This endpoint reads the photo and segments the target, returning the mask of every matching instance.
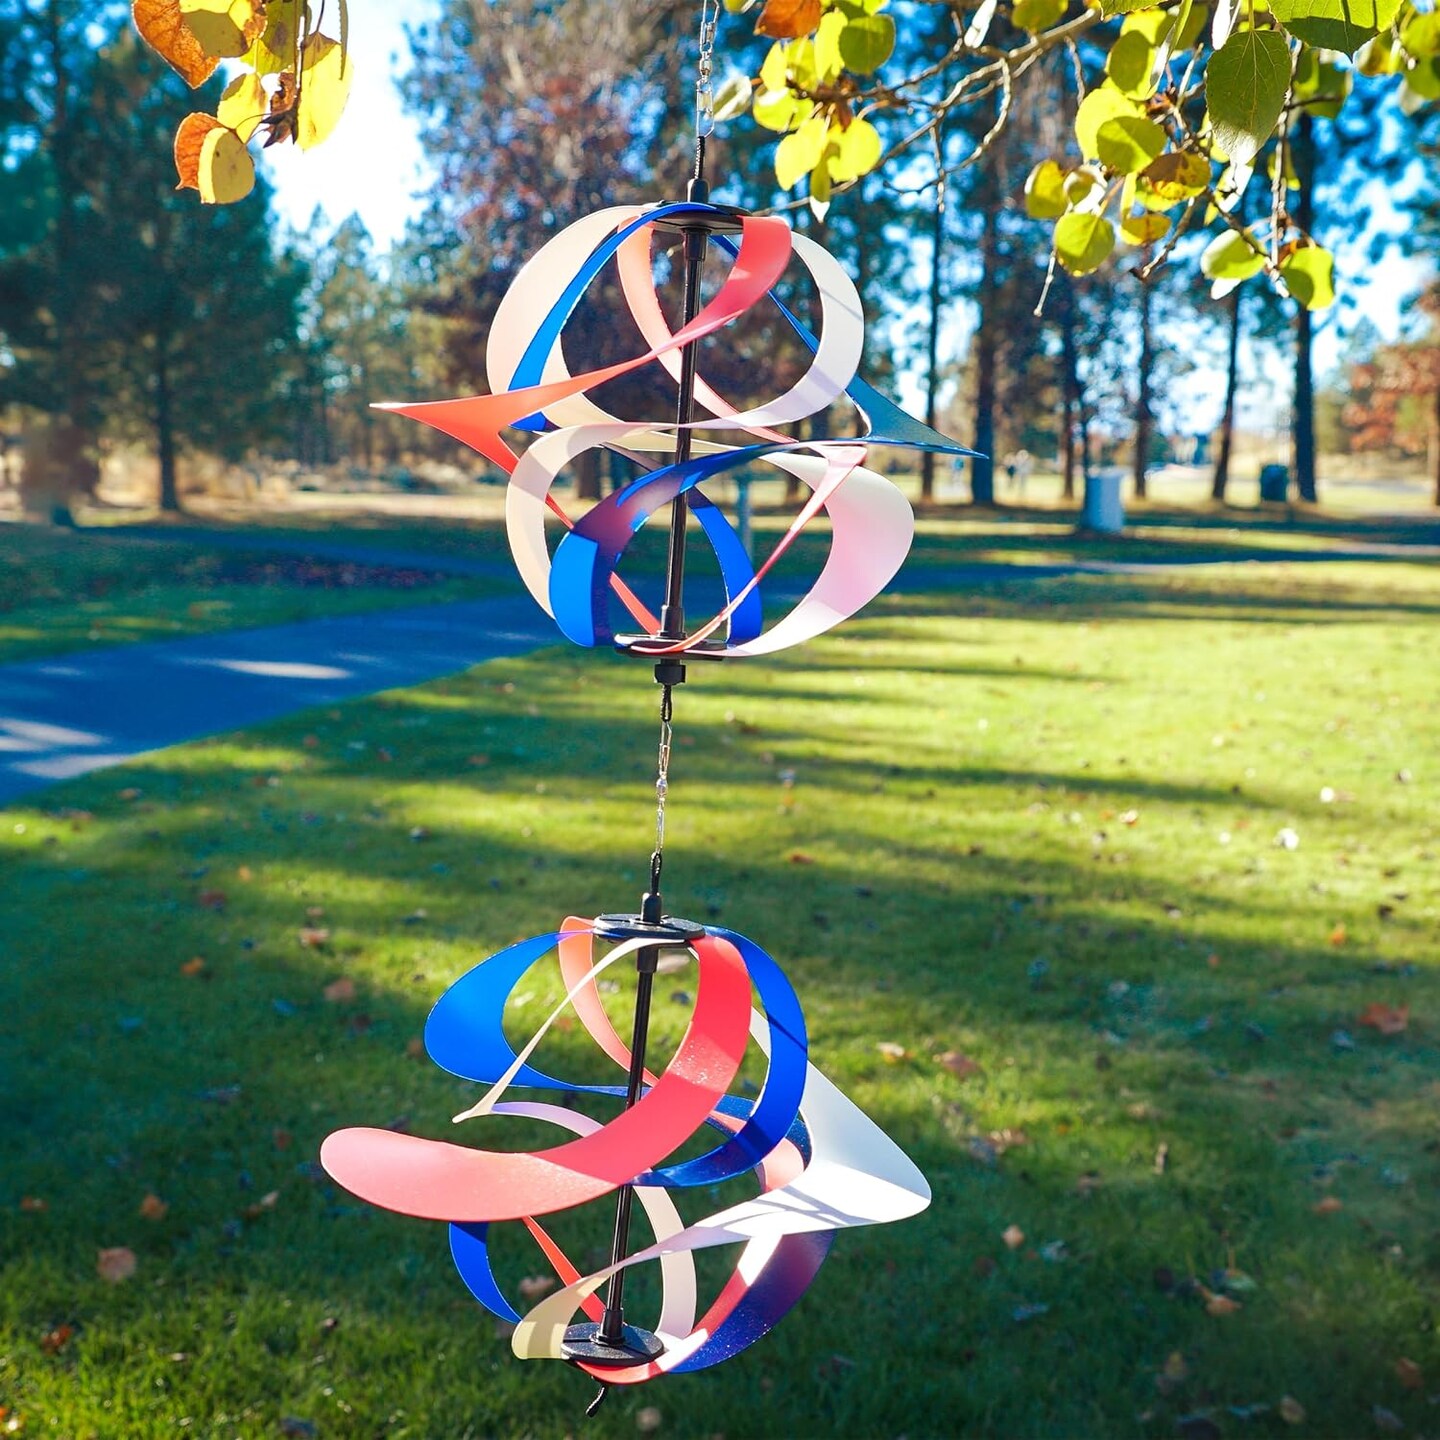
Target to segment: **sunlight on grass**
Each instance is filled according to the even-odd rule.
[[[1223,1434],[1278,1432],[1281,1396],[1302,1401],[1310,1434],[1371,1434],[1376,1404],[1423,1430],[1432,1411],[1395,1365],[1440,1375],[1434,1223],[1437,975],[1434,631],[1440,580],[1423,566],[1247,566],[1189,576],[1089,577],[884,600],[842,633],[770,665],[696,667],[678,698],[666,894],[674,912],[738,928],[777,955],[805,1002],[816,1061],[915,1156],[935,1186],[935,1206],[915,1223],[842,1237],[818,1284],[782,1327],[718,1377],[686,1377],[611,1401],[585,1434],[630,1436],[641,1405],[660,1406],[664,1435],[1174,1435],[1179,1418],[1204,1412]],[[643,666],[556,650],[179,749],[48,791],[0,824],[0,1003],[15,1017],[5,1089],[13,1144],[0,1193],[0,1401],[36,1435],[275,1434],[286,1415],[340,1437],[577,1434],[591,1384],[561,1367],[520,1364],[450,1270],[443,1228],[368,1211],[314,1169],[319,1140],[337,1124],[388,1124],[455,1139],[450,1118],[476,1091],[409,1052],[440,989],[494,949],[578,915],[637,904],[651,841],[656,695]],[[578,1081],[614,1077],[583,1036],[562,1030],[547,1041],[541,1063]],[[690,1011],[692,975],[660,985],[656,1048],[674,1045]],[[519,1038],[560,991],[538,971],[506,1018]],[[577,1258],[604,1254],[607,1206],[563,1222]],[[133,1248],[136,1278],[112,1287],[96,1277],[97,1249]],[[508,1284],[544,1267],[513,1233],[499,1242]],[[1406,1017],[1391,1035],[1363,1021],[1374,1004]],[[605,999],[624,1024],[630,979]],[[147,1193],[170,1206],[161,1220],[139,1214]]]

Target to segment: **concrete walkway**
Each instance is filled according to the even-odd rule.
[[[411,607],[248,630],[228,631],[163,642],[129,644],[0,666],[0,805],[43,786],[177,743],[266,721],[302,709],[430,680],[493,658],[524,653],[559,639],[551,621],[524,594],[508,598]]]

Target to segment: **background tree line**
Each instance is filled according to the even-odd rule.
[[[599,206],[680,196],[692,162],[690,74],[697,7],[689,0],[441,0],[435,18],[412,31],[413,62],[402,85],[438,179],[402,245],[378,256],[358,218],[288,234],[274,222],[263,174],[252,197],[232,207],[204,207],[174,190],[169,137],[196,97],[129,32],[123,5],[62,0],[0,0],[0,412],[9,435],[24,434],[24,489],[31,508],[48,513],[94,491],[102,449],[128,440],[157,455],[164,504],[179,505],[178,459],[197,451],[240,463],[279,458],[381,470],[421,451],[457,458],[441,439],[370,410],[370,402],[481,389],[487,320],[517,267],[561,224]],[[839,256],[859,283],[871,323],[868,379],[892,387],[901,371],[919,377],[932,418],[988,457],[971,462],[968,489],[980,504],[996,499],[996,460],[1020,449],[1056,458],[1067,497],[1124,442],[1140,495],[1164,433],[1192,433],[1195,354],[1204,345],[1229,358],[1225,407],[1213,458],[1215,498],[1226,498],[1246,352],[1285,359],[1295,403],[1291,450],[1302,496],[1316,498],[1312,315],[1260,278],[1214,298],[1184,242],[1141,282],[1157,246],[1139,235],[1124,264],[1073,276],[1051,260],[1051,225],[1015,200],[1037,158],[1055,150],[1076,119],[1060,69],[1078,66],[1093,84],[1103,79],[1108,51],[1084,37],[1044,57],[1017,80],[1006,126],[990,138],[994,109],[959,107],[935,131],[933,148],[791,217]],[[1363,224],[1367,174],[1417,183],[1411,248],[1436,234],[1434,104],[1402,115],[1389,91],[1358,84],[1342,114],[1301,114],[1291,152],[1307,177],[1308,229],[1321,237]],[[1321,398],[1345,443],[1430,448],[1440,502],[1440,343],[1420,325],[1401,344],[1355,354],[1353,395]],[[803,362],[795,337],[776,315],[759,318],[706,353],[706,374],[738,401],[749,400],[758,356],[776,385]],[[774,136],[747,123],[722,126],[709,147],[718,198],[758,209],[787,202],[770,162]],[[585,302],[592,322],[572,363],[596,364],[634,342],[616,294],[601,284]],[[924,5],[896,34],[902,63],[920,65],[950,9]],[[769,43],[738,30],[728,58],[741,72],[760,69]],[[622,410],[654,406],[629,381],[612,398]],[[902,124],[898,111],[873,117],[887,140]],[[927,498],[938,492],[932,460],[921,476]],[[593,468],[576,477],[592,493],[604,482]],[[788,299],[805,314],[811,299],[799,285]]]

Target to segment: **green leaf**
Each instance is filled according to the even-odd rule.
[[[827,166],[830,180],[840,184],[857,179],[873,170],[880,161],[883,148],[879,132],[867,119],[855,118],[844,128],[832,126],[828,132],[830,138],[827,150]]]
[[[1047,159],[1036,165],[1027,178],[1024,191],[1026,212],[1032,219],[1055,219],[1064,214],[1068,207],[1065,192],[1065,172],[1055,160]]]
[[[1084,159],[1099,159],[1098,132],[1101,126],[1108,121],[1122,116],[1141,117],[1144,113],[1143,106],[1123,94],[1115,87],[1107,84],[1090,91],[1078,107],[1075,123],[1075,133]]]
[[[713,96],[713,118],[718,122],[728,121],[746,112],[750,107],[754,92],[750,78],[735,71],[727,76]]]
[[[1160,125],[1143,117],[1121,116],[1104,122],[1096,133],[1100,161],[1116,173],[1131,174],[1141,171],[1166,149],[1166,133]]]
[[[1106,18],[1157,8],[1153,5],[1152,0],[1100,0],[1100,12]]]
[[[1405,54],[1389,35],[1380,35],[1365,44],[1355,57],[1356,67],[1362,75],[1373,76],[1399,73],[1405,69]]]
[[[1058,259],[1068,272],[1074,275],[1088,274],[1098,268],[1112,252],[1116,243],[1114,225],[1102,215],[1093,213],[1070,213],[1060,218],[1055,229],[1055,248]]]
[[[1280,263],[1279,270],[1281,280],[1289,294],[1306,309],[1311,311],[1328,308],[1336,300],[1333,285],[1333,256],[1325,248],[1311,244],[1293,252]]]
[[[304,0],[269,0],[265,12],[265,29],[251,53],[251,63],[260,75],[278,74],[295,69],[299,40],[301,7]]]
[[[1333,119],[1337,117],[1351,91],[1352,79],[1350,70],[1330,61],[1322,60],[1312,48],[1304,47],[1298,59],[1292,92],[1295,101],[1303,105],[1310,114],[1327,119]]]
[[[1408,90],[1421,101],[1432,101],[1440,99],[1440,59],[1431,59],[1418,62],[1405,72],[1405,84]]]
[[[1213,238],[1201,254],[1201,271],[1208,279],[1241,281],[1249,278],[1264,268],[1264,255],[1251,239],[1227,228]]]
[[[1206,74],[1207,104],[1216,140],[1232,161],[1244,163],[1253,157],[1271,136],[1283,110],[1290,85],[1290,52],[1284,36],[1273,30],[1249,30],[1233,33],[1222,48],[1211,57]]]
[[[831,176],[826,162],[823,158],[811,173],[808,200],[810,209],[818,220],[823,220],[829,209],[831,194]]]
[[[1350,54],[1381,31],[1390,28],[1400,12],[1402,0],[1271,0],[1270,8],[1276,19],[1292,34],[1307,44]]]
[[[814,37],[816,70],[821,83],[827,83],[837,77],[844,67],[840,44],[840,38],[848,23],[843,11],[830,10],[823,17]]]
[[[798,99],[787,89],[763,90],[753,101],[753,115],[758,124],[773,131],[782,132],[789,130],[802,111],[808,112],[811,107],[811,101]]]
[[[1068,0],[1015,0],[1011,17],[1015,26],[1032,33],[1037,33],[1048,29],[1062,19],[1068,8]]]
[[[814,170],[820,162],[826,144],[827,122],[824,116],[812,116],[793,133],[785,136],[777,147],[774,164],[777,180],[781,188],[787,190],[797,184],[800,178]]]
[[[1401,32],[1401,42],[1405,50],[1415,59],[1428,59],[1440,55],[1440,13],[1433,11],[1414,15],[1404,26]]]
[[[1114,85],[1125,95],[1135,99],[1147,99],[1155,90],[1154,74],[1156,55],[1156,47],[1147,36],[1138,30],[1123,31],[1113,45],[1106,62],[1107,74]]]
[[[851,20],[840,35],[839,45],[846,69],[858,74],[870,74],[879,68],[893,53],[896,37],[895,21],[888,15],[874,14]]]

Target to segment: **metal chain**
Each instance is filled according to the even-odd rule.
[[[668,787],[668,770],[670,761],[672,737],[672,688],[667,685],[663,687],[660,716],[660,731],[655,791],[657,803],[655,847],[651,858],[650,893],[659,895],[661,873],[663,868]]]
[[[715,124],[713,86],[713,60],[719,16],[720,0],[701,0],[701,10],[699,34],[699,54],[696,83],[695,104],[695,126],[697,138],[702,140],[712,134]]]

